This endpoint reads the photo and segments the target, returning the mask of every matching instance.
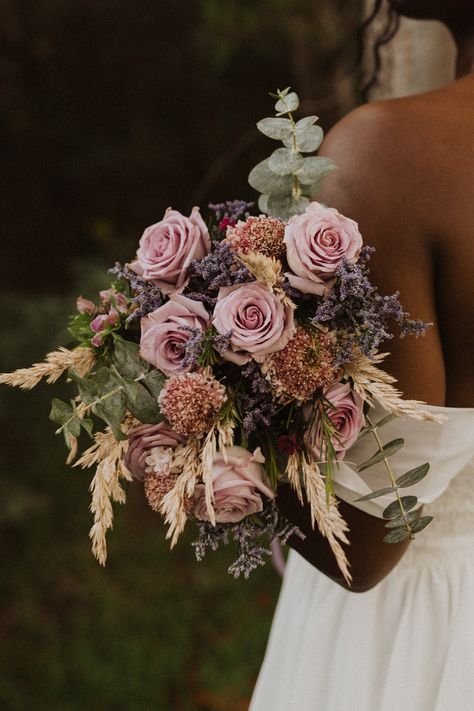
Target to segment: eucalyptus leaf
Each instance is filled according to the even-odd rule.
[[[336,164],[330,158],[310,156],[303,159],[303,164],[297,172],[296,174],[298,178],[303,185],[311,185],[316,184],[323,180],[336,168]]]
[[[301,152],[312,152],[317,150],[320,146],[324,137],[324,133],[321,127],[317,126],[311,126],[305,129],[296,130],[296,138],[297,150]],[[291,137],[287,139],[282,139],[285,146],[289,148],[293,147],[293,139]]]
[[[264,118],[257,123],[257,127],[259,131],[270,138],[277,140],[284,140],[290,138],[293,133],[293,129],[291,121],[285,118]]]
[[[388,543],[398,543],[403,541],[407,539],[410,535],[409,531],[405,528],[396,528],[391,531],[383,538],[383,542]]]
[[[293,152],[290,148],[277,148],[272,154],[268,160],[269,169],[280,176],[292,175],[301,169],[304,163],[304,158],[298,153]]]
[[[303,197],[296,201],[290,196],[276,196],[270,195],[268,201],[268,214],[274,217],[285,220],[295,215],[301,214],[309,204],[309,200]]]
[[[392,486],[377,490],[355,500],[356,501],[367,501],[388,494],[392,493],[397,490]]]
[[[268,203],[269,195],[267,194],[261,194],[259,197],[258,202],[258,206],[259,210],[263,213],[268,214]]]
[[[269,159],[265,159],[252,169],[248,177],[248,181],[252,188],[262,193],[274,195],[290,195],[293,187],[293,178],[289,175],[284,176],[278,175],[269,167]]]
[[[113,363],[121,375],[125,378],[136,378],[149,370],[150,365],[139,356],[139,344],[121,339],[116,339],[114,345]]]
[[[397,416],[393,414],[388,414],[381,418],[375,425],[376,428],[381,428],[390,422],[397,418]]]
[[[305,117],[301,119],[296,122],[295,127],[296,131],[304,131],[318,121],[318,117],[314,115],[310,115],[312,116]]]
[[[384,519],[390,519],[398,517],[401,513],[400,505],[398,499],[387,506],[382,515]],[[413,496],[403,496],[400,500],[405,512],[407,512],[414,508],[418,502],[417,497]]]
[[[433,519],[433,516],[422,516],[417,519],[411,526],[413,532],[415,533],[419,532],[429,525]]]
[[[140,422],[150,424],[156,424],[164,419],[160,411],[156,398],[153,397],[143,385],[133,380],[126,380],[125,391],[124,389],[128,409]]]
[[[100,391],[101,385],[96,381],[95,376],[83,377],[78,376],[73,370],[70,374],[71,379],[77,384],[80,397],[84,403],[89,404],[96,399]]]
[[[401,526],[405,526],[406,524],[405,520],[403,516],[399,515],[399,516],[389,520],[385,523],[385,528],[395,528]],[[420,510],[411,511],[406,514],[406,519],[410,525],[415,521],[419,519],[420,515]]]
[[[381,451],[376,452],[365,462],[358,467],[358,471],[360,472],[392,456],[396,453],[402,448],[404,444],[404,440],[401,438],[397,438],[384,445]]]
[[[86,432],[91,436],[92,436],[93,428],[93,422],[91,419],[85,418],[86,419],[81,419],[81,425]]]
[[[396,482],[398,487],[402,488],[411,486],[417,483],[423,479],[427,474],[430,468],[430,463],[425,463],[409,471],[397,478]]]
[[[298,109],[299,104],[299,100],[298,95],[294,92],[285,94],[283,99],[278,100],[275,106],[275,110],[277,114],[283,114],[295,111]]]

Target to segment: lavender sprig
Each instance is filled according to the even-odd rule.
[[[127,317],[126,322],[129,323],[135,322],[153,311],[163,304],[164,298],[162,293],[158,286],[138,275],[125,265],[124,268],[118,261],[113,268],[109,269],[109,273],[114,275],[119,279],[127,280],[133,293],[133,295],[130,301],[138,307]]]
[[[227,570],[237,579],[242,575],[247,579],[253,570],[265,564],[267,556],[271,556],[271,542],[278,539],[282,545],[286,544],[290,537],[295,535],[304,540],[305,536],[298,527],[292,524],[282,517],[276,504],[272,501],[265,508],[258,518],[248,517],[238,523],[213,525],[209,522],[200,522],[198,526],[198,539],[192,543],[195,550],[196,558],[199,562],[203,560],[208,548],[215,552],[221,544],[226,545],[231,541],[237,543],[238,547],[237,558]],[[261,545],[258,540],[267,536],[270,545]]]
[[[242,427],[247,435],[256,430],[262,425],[266,426],[270,426],[272,417],[275,411],[275,406],[272,393],[271,386],[262,373],[258,365],[254,360],[250,360],[241,370],[241,374],[247,381],[250,390],[250,394],[246,393],[241,396],[240,400],[242,412],[245,413],[242,423]]]
[[[393,334],[390,330],[390,322],[396,322],[400,327],[402,337],[409,334],[423,335],[430,324],[410,319],[408,313],[404,311],[399,300],[399,292],[383,297],[369,280],[367,263],[374,248],[364,246],[357,264],[344,259],[336,272],[336,281],[329,293],[319,305],[312,320],[316,324],[324,324],[344,335],[338,340],[337,365],[341,365],[351,359],[353,350],[356,346],[366,357],[372,357],[383,341],[393,338]]]
[[[191,298],[198,294],[202,295],[204,301],[209,292],[216,293],[222,287],[251,281],[255,280],[253,276],[247,268],[238,260],[228,244],[217,241],[213,241],[213,249],[211,253],[199,260],[193,260],[190,265],[190,276],[198,278],[204,282],[203,287],[187,295]]]
[[[210,210],[214,212],[216,220],[220,222],[224,221],[228,224],[235,224],[241,217],[248,218],[250,209],[254,206],[254,202],[248,202],[241,200],[227,201],[215,204],[211,203],[208,206]]]

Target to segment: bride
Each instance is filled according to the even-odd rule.
[[[401,300],[408,311],[433,324],[424,340],[390,341],[386,369],[397,378],[406,397],[427,401],[433,411],[448,417],[443,425],[397,419],[383,429],[384,438],[404,437],[412,467],[428,459],[432,473],[413,488],[427,513],[435,517],[431,525],[411,543],[386,544],[381,541],[387,531],[381,516],[383,501],[354,502],[368,489],[353,465],[343,463],[336,473],[336,488],[342,513],[351,527],[351,545],[347,550],[354,582],[349,591],[341,578],[323,539],[310,528],[308,511],[300,508],[290,489],[280,489],[280,506],[307,534],[306,540],[291,540],[292,547],[265,658],[249,711],[470,711],[474,697],[474,233],[474,0],[389,0],[394,12],[414,18],[440,20],[448,26],[458,46],[457,81],[445,88],[417,96],[373,103],[355,110],[329,133],[321,153],[334,159],[339,169],[329,178],[319,199],[358,221],[366,243],[376,247],[372,276],[385,294],[401,289]],[[356,463],[372,453],[363,439],[347,455],[348,462]],[[386,487],[383,471],[373,468],[369,483],[372,489]]]

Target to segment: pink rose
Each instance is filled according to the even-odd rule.
[[[120,313],[126,313],[128,309],[127,300],[126,296],[122,292],[118,292],[114,287],[109,289],[100,291],[100,296],[102,304],[106,306],[112,306],[116,308]]]
[[[170,448],[174,450],[178,445],[185,442],[185,438],[173,431],[168,424],[164,422],[156,424],[147,424],[139,425],[130,432],[128,439],[128,448],[124,458],[125,465],[135,479],[139,481],[144,481],[146,473],[147,460],[152,449],[157,448]]]
[[[265,460],[259,448],[252,453],[242,447],[232,446],[225,448],[226,458],[221,451],[216,454],[213,464],[213,487],[215,516],[218,523],[234,523],[240,521],[246,516],[262,511],[263,505],[261,493],[270,499],[274,499],[274,493],[264,482],[265,473],[262,464]],[[195,505],[194,514],[200,520],[209,520],[205,499],[205,484],[198,484],[195,488],[194,497]]]
[[[175,291],[182,291],[188,282],[187,271],[192,260],[200,259],[211,251],[211,242],[207,228],[200,215],[199,208],[194,207],[189,218],[170,208],[166,212],[163,220],[147,228],[141,237],[136,261],[130,264],[130,268],[138,274],[158,285],[163,293],[169,294]]]
[[[245,363],[252,357],[257,361],[262,361],[265,355],[278,351],[285,347],[295,330],[293,311],[289,306],[285,306],[275,294],[258,281],[226,287],[222,287],[219,291],[213,317],[213,325],[220,334],[228,334],[231,330],[230,348],[223,353],[224,358],[240,365]]]
[[[357,439],[359,434],[365,423],[362,398],[352,389],[349,383],[336,382],[324,391],[324,396],[334,408],[327,408],[327,414],[337,432],[332,441],[336,454],[337,459],[343,459],[346,451]],[[307,443],[314,457],[319,461],[326,456],[324,444],[321,450],[321,432],[318,419],[307,435]],[[309,416],[310,411],[307,407],[305,414]]]
[[[183,365],[186,344],[193,334],[189,329],[205,330],[209,321],[208,313],[202,303],[190,299],[179,294],[173,294],[167,303],[141,319],[141,330],[140,353],[142,358],[156,367],[167,376],[186,372],[191,368]]]
[[[328,208],[317,202],[312,202],[303,214],[292,217],[286,227],[284,240],[287,251],[287,260],[292,273],[286,274],[291,285],[304,293],[324,295],[334,282],[333,276],[344,258],[352,262],[357,261],[363,242],[356,222],[342,215],[336,209]]]

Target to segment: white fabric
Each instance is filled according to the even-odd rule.
[[[290,554],[265,658],[249,711],[426,711],[471,711],[474,703],[474,409],[432,408],[449,416],[449,434],[433,441],[427,430],[411,450],[414,458],[410,466],[421,464],[428,447],[432,447],[428,457],[437,480],[436,486],[427,488],[429,501],[449,483],[442,495],[424,508],[435,517],[429,527],[418,535],[394,570],[376,587],[365,593],[349,593],[320,573],[295,552]],[[454,436],[463,453],[459,458],[450,438]],[[452,478],[454,457],[461,470]],[[443,482],[443,466],[451,469]],[[470,446],[471,459],[464,462]],[[396,430],[396,420],[390,427]]]

